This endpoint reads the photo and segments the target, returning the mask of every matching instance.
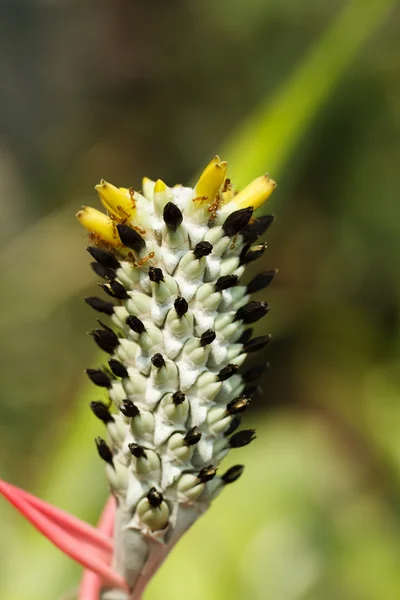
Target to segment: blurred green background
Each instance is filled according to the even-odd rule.
[[[394,0],[214,0],[140,1],[116,0],[3,0],[0,5],[1,138],[0,147],[1,212],[0,380],[0,476],[95,523],[107,492],[103,471],[92,440],[102,430],[86,406],[97,392],[86,387],[83,369],[99,360],[87,332],[96,319],[81,297],[96,290],[85,249],[85,235],[73,217],[80,204],[98,204],[93,187],[102,176],[115,184],[140,188],[143,174],[170,183],[190,181],[217,151],[230,162],[230,175],[240,186],[266,170],[280,183],[266,209],[278,217],[268,237],[269,250],[251,271],[279,267],[278,277],[266,295],[273,309],[260,327],[274,336],[267,355],[273,367],[263,382],[263,394],[253,403],[245,424],[258,426],[258,441],[235,455],[231,462],[244,462],[247,468],[241,481],[230,487],[179,545],[149,587],[145,600],[248,600],[398,600],[400,596],[400,273],[400,207],[398,189],[400,157],[400,5]],[[77,584],[81,570],[41,537],[2,501],[0,505],[0,598],[6,600],[56,600]]]

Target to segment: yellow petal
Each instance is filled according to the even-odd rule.
[[[235,210],[248,207],[253,206],[256,211],[269,197],[276,187],[276,182],[269,178],[268,175],[263,175],[254,180],[246,187],[234,197],[232,201],[225,206],[231,207],[234,202],[235,206]]]
[[[124,188],[118,188],[103,180],[101,180],[100,184],[95,186],[95,188],[98,193],[103,206],[112,214],[117,217],[123,218],[124,217],[131,217],[135,207],[128,190]]]
[[[227,162],[221,161],[217,155],[207,166],[201,175],[195,187],[195,193],[197,197],[206,197],[211,200],[215,197],[225,180],[227,168]]]
[[[84,206],[76,215],[79,221],[88,232],[94,234],[109,244],[115,246],[122,245],[116,230],[115,224],[108,216],[93,208]]]
[[[155,184],[154,189],[154,191],[155,193],[164,192],[167,188],[166,184],[160,179],[158,179]]]

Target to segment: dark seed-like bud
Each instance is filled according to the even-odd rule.
[[[129,297],[125,288],[122,284],[114,280],[110,282],[110,286],[115,298],[122,300],[126,300]]]
[[[90,264],[93,270],[98,276],[108,280],[113,279],[116,277],[116,273],[114,269],[112,269],[105,267],[99,263],[97,262],[91,262]]]
[[[119,339],[115,333],[112,329],[108,327],[99,320],[99,323],[103,329],[97,329],[93,331],[90,335],[92,335],[94,340],[99,347],[106,352],[113,353],[115,349],[119,344]]]
[[[196,259],[199,259],[210,254],[211,253],[213,248],[212,244],[206,241],[202,241],[202,242],[197,243],[193,251],[194,254]]]
[[[130,227],[124,224],[118,224],[117,228],[120,239],[123,244],[135,252],[139,254],[145,249],[146,245],[145,241],[137,231]]]
[[[202,436],[201,432],[197,431],[196,427],[194,427],[188,431],[184,437],[184,440],[187,445],[190,446],[197,444],[200,440]]]
[[[255,338],[251,340],[246,344],[244,346],[244,352],[247,353],[255,352],[261,350],[265,348],[269,342],[271,338],[271,335],[268,335],[264,336],[260,336]]]
[[[100,387],[111,388],[111,379],[103,370],[99,369],[90,369],[90,368],[85,371],[88,376],[92,382],[96,385]]]
[[[218,374],[218,377],[220,381],[224,381],[228,379],[235,374],[238,370],[238,365],[234,364],[228,364],[227,366],[222,369],[221,370]]]
[[[247,286],[247,293],[250,294],[260,291],[265,288],[271,283],[277,272],[277,270],[270,270],[261,273],[255,276],[250,282]]]
[[[243,332],[241,336],[237,341],[236,343],[247,344],[245,343],[249,342],[253,333],[253,329],[252,328],[248,328]]]
[[[165,364],[165,361],[161,353],[156,353],[151,357],[151,361],[154,367],[158,369],[162,368]]]
[[[237,285],[238,280],[238,276],[236,275],[227,275],[219,277],[219,278],[215,284],[215,287],[217,291],[221,291]]]
[[[123,415],[129,418],[133,418],[139,415],[140,413],[139,409],[137,407],[132,401],[128,399],[124,399],[119,407],[119,409]]]
[[[111,449],[109,447],[105,441],[105,440],[100,437],[99,437],[95,439],[95,441],[96,445],[99,456],[107,463],[108,463],[113,466],[113,457]]]
[[[153,508],[156,508],[160,506],[163,500],[163,496],[161,492],[160,492],[154,487],[152,487],[149,491],[147,495],[147,498],[150,504]]]
[[[116,270],[120,267],[120,263],[109,253],[96,246],[91,246],[86,249],[96,261],[104,267]]]
[[[250,244],[254,243],[258,238],[266,232],[273,222],[275,218],[275,215],[265,215],[256,220],[250,224],[241,232],[245,241]]]
[[[164,277],[162,269],[153,267],[150,267],[148,272],[149,278],[152,282],[157,283],[158,283],[164,280]]]
[[[103,299],[96,297],[85,297],[85,302],[96,311],[109,315],[112,315],[114,311],[114,304],[103,300]]]
[[[231,423],[225,431],[224,434],[225,437],[229,437],[240,425],[241,423],[241,419],[239,416],[235,415],[232,419]]]
[[[137,317],[133,315],[129,315],[126,319],[125,323],[129,326],[131,330],[140,335],[141,334],[146,330],[144,325],[142,321]]]
[[[253,382],[257,380],[270,368],[270,364],[268,363],[264,363],[266,364],[260,364],[253,367],[248,370],[244,373],[242,377],[245,382]]]
[[[98,284],[107,295],[113,298],[117,298],[111,289],[111,288],[109,284],[100,283]]]
[[[125,378],[129,376],[128,372],[125,366],[119,361],[113,358],[109,358],[108,361],[110,368],[114,375],[118,377]]]
[[[89,405],[95,416],[105,424],[115,421],[113,417],[109,411],[108,407],[101,401],[92,401]]]
[[[217,468],[213,465],[208,465],[210,466],[205,467],[201,470],[197,476],[201,483],[205,483],[213,479],[215,476],[217,472]]]
[[[181,296],[178,296],[174,302],[174,307],[176,312],[178,316],[178,318],[182,318],[186,313],[188,310],[188,304],[186,300],[186,299]]]
[[[267,245],[264,243],[257,246],[252,247],[240,256],[240,261],[242,265],[248,264],[252,262],[262,256],[266,249]]]
[[[174,231],[181,225],[183,218],[182,212],[180,210],[174,203],[169,202],[164,206],[163,217],[164,221],[168,229]]]
[[[229,441],[231,448],[238,448],[243,447],[247,445],[253,441],[256,437],[254,429],[250,429],[246,430],[242,430],[236,433],[231,437]]]
[[[185,401],[186,397],[186,395],[182,392],[179,390],[172,394],[172,400],[175,406],[177,406],[181,404]]]
[[[235,211],[229,215],[222,226],[224,231],[227,236],[233,236],[240,232],[243,228],[247,226],[252,216],[254,209],[253,207],[249,207]]]
[[[243,395],[233,400],[228,403],[226,408],[228,413],[234,415],[245,411],[249,405],[251,401],[250,398],[247,397]]]
[[[270,308],[268,304],[264,302],[252,301],[242,307],[237,311],[235,316],[235,320],[242,320],[246,324],[250,324],[254,323],[266,315]]]
[[[143,447],[137,444],[133,443],[129,443],[128,446],[129,450],[134,457],[139,458],[147,458],[146,452],[145,451]]]
[[[210,344],[215,340],[216,336],[216,334],[214,330],[209,329],[202,334],[200,340],[200,345],[203,347]]]
[[[242,474],[244,470],[244,466],[242,465],[235,465],[230,468],[223,474],[221,478],[224,484],[229,484],[235,482]]]

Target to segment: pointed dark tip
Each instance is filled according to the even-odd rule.
[[[162,269],[154,267],[150,267],[148,273],[150,281],[157,283],[164,281],[164,277]]]
[[[213,479],[215,476],[217,472],[217,468],[213,465],[207,465],[209,466],[203,468],[198,474],[197,476],[201,483],[205,483]]]
[[[254,209],[253,207],[247,207],[233,212],[229,215],[222,226],[224,231],[227,236],[233,236],[239,233],[243,228],[247,226],[252,216]]]
[[[234,415],[245,411],[249,405],[251,401],[251,399],[243,395],[229,402],[226,407],[228,413],[232,415]]]
[[[199,259],[210,254],[211,253],[213,248],[212,244],[206,241],[202,241],[202,242],[197,243],[193,251],[194,255],[196,259]]]
[[[96,246],[90,246],[86,249],[94,259],[105,268],[116,270],[120,267],[120,263],[108,252]]]
[[[194,427],[188,431],[184,437],[184,440],[187,445],[190,446],[197,444],[200,440],[202,436],[202,433],[197,430],[196,427]]]
[[[112,329],[109,328],[99,321],[99,322],[103,329],[96,329],[90,333],[98,347],[104,351],[110,354],[114,352],[116,348],[119,344],[119,339]]]
[[[120,412],[126,417],[130,418],[134,418],[140,414],[140,412],[136,405],[129,399],[124,399],[119,407]]]
[[[263,255],[267,247],[266,243],[262,243],[262,244],[248,248],[246,245],[240,256],[241,265],[245,265],[250,263],[257,259]]]
[[[131,330],[140,335],[141,334],[145,332],[145,327],[142,321],[137,317],[133,315],[129,315],[126,319],[125,321],[128,326],[129,326]]]
[[[114,313],[114,304],[106,301],[98,297],[94,297],[85,297],[84,299],[87,304],[92,308],[98,312],[106,314],[110,316]]]
[[[136,230],[124,224],[118,224],[117,227],[118,233],[122,244],[131,249],[135,252],[139,254],[144,250],[146,246],[146,242]]]
[[[147,456],[144,448],[141,446],[135,443],[128,443],[128,448],[132,455],[137,458],[147,458]]]
[[[96,445],[99,456],[107,463],[113,466],[113,455],[111,450],[105,441],[105,440],[98,436],[95,440]]]
[[[253,278],[247,286],[247,293],[252,294],[260,291],[266,288],[271,283],[275,276],[277,272],[276,268],[275,270],[271,270],[260,273]]]
[[[111,388],[111,379],[103,370],[99,369],[91,369],[89,368],[85,371],[91,381],[96,385],[100,387]]]
[[[182,392],[179,390],[172,394],[172,400],[175,406],[177,406],[183,403],[186,399],[186,395]]]
[[[113,269],[105,267],[99,263],[97,262],[91,262],[90,265],[93,270],[95,274],[104,279],[111,280],[115,278],[116,276],[116,271]]]
[[[129,298],[129,297],[125,288],[122,284],[115,280],[111,280],[109,284],[115,298],[122,300],[125,300]]]
[[[241,233],[242,233],[245,242],[251,244],[253,243],[267,231],[275,219],[275,215],[271,214],[269,215],[265,215],[255,220],[244,228]]]
[[[261,350],[265,348],[267,346],[271,339],[271,335],[267,335],[265,336],[261,336],[254,338],[246,343],[244,346],[243,351],[246,353],[256,352]]]
[[[158,369],[163,368],[161,367],[165,366],[165,361],[161,353],[156,353],[151,357],[151,361],[154,367]]]
[[[176,204],[172,203],[173,202],[169,202],[164,206],[163,217],[164,221],[168,229],[175,231],[181,224],[183,220],[183,216],[182,213]]]
[[[221,291],[237,285],[238,280],[238,276],[236,275],[227,275],[219,277],[215,284],[215,287],[217,291]]]
[[[251,301],[236,311],[235,320],[242,320],[246,324],[250,324],[254,323],[266,315],[270,308],[266,302]]]
[[[235,482],[242,474],[244,470],[244,465],[235,465],[230,468],[223,474],[221,478],[224,484],[229,484]]]
[[[149,491],[146,497],[153,508],[158,508],[161,504],[163,501],[163,497],[162,493],[158,491],[155,487],[152,487]]]
[[[178,318],[181,318],[187,313],[188,309],[188,304],[186,300],[186,299],[181,296],[178,296],[174,302],[174,307],[176,312],[178,316]]]
[[[242,430],[236,433],[231,437],[229,441],[231,448],[238,448],[243,447],[251,443],[256,437],[256,433],[254,429],[249,429],[245,430]]]
[[[113,374],[118,377],[123,378],[125,378],[129,376],[128,372],[125,366],[119,361],[113,358],[109,358],[108,363]]]
[[[200,340],[200,345],[203,347],[210,344],[215,340],[216,336],[216,334],[214,330],[209,329],[202,334]]]
[[[233,376],[237,372],[239,368],[238,365],[229,363],[226,367],[225,367],[218,373],[218,377],[220,381],[224,381],[228,379]]]
[[[106,424],[114,421],[114,419],[110,412],[108,408],[103,402],[99,401],[92,401],[89,405],[92,411],[97,418]]]

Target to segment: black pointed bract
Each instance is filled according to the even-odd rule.
[[[244,470],[244,465],[235,465],[230,468],[223,474],[221,478],[224,484],[229,484],[235,482],[242,474]]]
[[[253,441],[256,437],[254,429],[249,429],[245,430],[242,430],[236,433],[229,439],[229,443],[232,448],[238,448],[243,447],[247,445]]]
[[[121,378],[125,378],[129,376],[128,372],[125,366],[119,361],[113,358],[109,358],[108,361],[109,366],[111,370],[114,375]]]
[[[174,307],[176,312],[178,316],[178,318],[181,318],[187,313],[188,309],[188,304],[186,300],[186,299],[181,296],[178,296],[174,302]]]
[[[215,476],[217,472],[217,468],[213,465],[208,465],[208,466],[201,469],[197,476],[200,481],[200,482],[205,483],[213,479]]]
[[[229,402],[226,407],[228,413],[234,415],[245,411],[249,405],[251,401],[251,399],[243,395]]]
[[[202,433],[195,428],[197,427],[194,427],[191,429],[185,434],[184,439],[185,443],[189,446],[191,446],[197,444],[200,440],[202,436]]]
[[[104,279],[110,280],[115,278],[116,276],[116,271],[113,269],[105,267],[99,263],[97,262],[91,262],[90,265],[93,270],[95,274]]]
[[[217,291],[221,291],[237,285],[238,279],[238,275],[234,275],[230,274],[232,275],[227,275],[219,277],[215,284],[215,287]]]
[[[151,357],[151,361],[154,367],[158,369],[163,368],[161,367],[165,366],[165,361],[161,353],[156,353]]]
[[[200,340],[200,345],[203,347],[210,344],[215,340],[216,336],[216,334],[214,330],[209,329],[202,334]]]
[[[252,294],[260,291],[264,289],[271,283],[275,276],[278,270],[270,270],[258,274],[251,280],[247,286],[247,290],[246,290],[248,294]]]
[[[196,259],[199,259],[208,255],[212,252],[213,247],[212,244],[206,241],[202,241],[197,243],[193,251],[194,254]]]
[[[152,487],[146,496],[150,504],[153,508],[158,508],[161,504],[163,501],[163,496],[161,492],[159,491],[154,487]]]
[[[271,335],[267,335],[265,336],[261,336],[254,338],[244,345],[243,352],[248,353],[255,352],[261,350],[267,346],[271,339]]]
[[[240,256],[240,260],[242,265],[248,264],[252,262],[262,256],[266,249],[266,244],[264,243],[256,246],[253,246],[247,250],[246,247]]]
[[[105,441],[105,440],[98,436],[95,440],[96,445],[99,456],[107,463],[108,463],[113,466],[113,455],[111,450]]]
[[[126,417],[130,418],[134,418],[140,414],[140,412],[136,405],[129,399],[124,399],[119,407],[120,412]]]
[[[183,218],[182,212],[180,210],[177,205],[169,201],[164,207],[163,216],[164,221],[168,229],[174,231],[181,225]]]
[[[97,311],[108,315],[112,315],[114,311],[114,304],[113,304],[95,296],[85,297],[84,299],[87,304],[92,308]]]
[[[266,302],[251,301],[236,311],[235,320],[242,320],[246,324],[250,324],[254,323],[266,315],[270,308]]]
[[[218,378],[220,381],[224,381],[228,379],[236,373],[237,373],[238,369],[239,369],[238,365],[229,363],[227,366],[220,370],[218,374]]]
[[[135,443],[128,443],[128,448],[132,455],[137,458],[147,458],[147,456],[144,448],[141,446]]]
[[[119,340],[115,333],[111,331],[107,330],[100,329],[96,329],[90,333],[98,347],[104,351],[110,354],[114,352],[116,348],[119,344]]]
[[[158,283],[164,280],[164,277],[162,269],[153,267],[150,267],[148,272],[149,278],[152,282],[157,283]]]
[[[111,280],[109,285],[113,293],[115,298],[122,300],[126,300],[129,297],[125,288],[122,284],[115,280]]]
[[[99,283],[98,286],[110,297],[115,299],[116,297],[113,291],[112,291],[109,283],[105,284],[106,283]]]
[[[96,246],[90,246],[86,249],[96,261],[104,267],[116,270],[120,267],[120,263],[108,252]]]
[[[172,396],[172,400],[175,406],[176,405],[177,406],[181,404],[186,400],[186,396],[182,391],[178,390],[179,391],[174,392]]]
[[[126,323],[130,328],[131,330],[140,335],[141,334],[145,332],[145,327],[142,321],[137,317],[133,315],[129,315],[126,319]]]
[[[110,412],[108,407],[104,403],[100,401],[92,401],[89,406],[96,417],[104,423],[106,424],[114,421],[114,419]]]
[[[135,252],[139,254],[144,250],[146,246],[146,242],[136,230],[124,224],[118,224],[117,227],[118,233],[122,244],[133,250]]]
[[[88,368],[85,372],[94,384],[100,387],[111,388],[111,379],[103,370],[99,369],[94,369]]]
[[[275,219],[275,215],[271,214],[269,215],[265,215],[255,220],[251,223],[245,228],[241,232],[245,242],[251,244],[253,243],[267,231]]]
[[[222,226],[224,231],[227,236],[233,236],[237,234],[244,228],[247,226],[253,214],[254,208],[250,206],[233,212],[229,215]]]

